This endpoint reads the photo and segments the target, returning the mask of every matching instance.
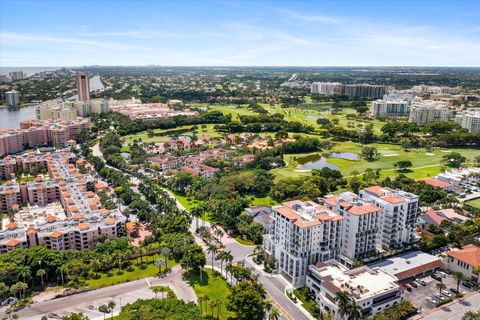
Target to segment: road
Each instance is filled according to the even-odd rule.
[[[275,308],[279,310],[282,319],[291,320],[306,320],[310,319],[285,295],[285,290],[287,283],[283,282],[280,278],[274,275],[270,276],[267,276],[259,272],[254,271],[258,276],[258,280],[264,287],[267,293],[268,298]],[[245,258],[253,252],[254,246],[246,246],[239,243],[225,233],[221,240],[224,250],[231,251],[232,255],[234,259],[233,262],[244,261],[246,266],[251,267],[255,270],[254,266],[249,262]],[[207,253],[206,246],[200,237],[195,232],[196,223],[193,219],[190,230],[194,236],[196,243],[203,247],[207,258],[207,265],[212,266],[211,254]],[[169,193],[172,198],[175,198],[177,206],[182,210],[186,210],[183,206],[174,196],[169,190],[164,190]],[[221,267],[219,261],[213,260],[213,267],[218,269]],[[200,226],[204,225],[208,227],[209,223],[199,219],[198,225]]]
[[[192,301],[196,302],[197,298],[193,289],[181,279],[183,271],[179,266],[175,266],[169,274],[163,278],[147,278],[81,293],[61,298],[35,303],[28,307],[17,312],[19,319],[32,320],[38,320],[44,315],[54,313],[60,316],[68,315],[73,312],[77,313],[81,312],[92,320],[103,319],[103,314],[98,311],[98,307],[103,304],[107,304],[110,301],[114,301],[117,305],[114,310],[114,314],[118,314],[122,305],[135,302],[138,299],[143,299],[154,298],[155,294],[148,288],[151,286],[162,285],[170,287],[180,299],[187,301]],[[5,308],[0,309],[0,318],[5,317]]]
[[[461,318],[465,312],[470,311],[476,311],[480,309],[480,293],[475,292],[470,295],[464,298],[464,300],[456,302],[453,304],[444,306],[434,310],[427,315],[423,315],[421,319],[426,320],[457,320]]]

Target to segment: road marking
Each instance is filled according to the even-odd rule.
[[[271,295],[267,293],[268,298],[267,300],[271,301],[272,305],[276,307],[286,319],[291,320],[295,320],[295,318],[288,313],[280,304],[280,303],[275,300]]]
[[[148,278],[145,278],[146,281],[149,287],[151,287],[151,283],[149,282]]]

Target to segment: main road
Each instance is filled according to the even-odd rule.
[[[463,299],[453,303],[454,304],[448,304],[428,312],[428,315],[424,314],[418,319],[427,320],[456,320],[461,319],[463,315],[468,311],[478,311],[480,308],[480,293],[474,292],[469,294]]]

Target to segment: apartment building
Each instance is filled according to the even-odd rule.
[[[264,235],[263,245],[267,253],[276,258],[276,270],[295,287],[299,287],[305,284],[308,266],[319,261],[339,260],[343,217],[312,201],[291,201],[272,208],[272,223],[269,234]]]
[[[16,248],[38,245],[44,245],[48,248],[56,250],[93,248],[93,240],[95,236],[100,235],[116,238],[126,219],[118,210],[101,209],[99,197],[91,190],[97,185],[103,185],[88,174],[80,174],[75,164],[82,165],[79,161],[75,162],[73,155],[67,152],[57,152],[52,154],[30,155],[25,155],[16,159],[17,164],[26,164],[32,169],[45,163],[48,169],[49,179],[38,176],[34,181],[18,183],[8,181],[0,187],[0,209],[13,212],[16,222],[10,222],[5,218],[0,231],[0,251],[4,253]],[[34,168],[33,162],[37,163]]]
[[[343,223],[341,254],[340,261],[346,265],[353,265],[354,260],[360,260],[376,254],[381,241],[381,228],[382,208],[362,199],[353,193],[349,192],[345,192],[339,195],[327,197],[319,200],[325,207],[340,215],[344,218]]]
[[[374,117],[391,118],[399,117],[408,116],[409,112],[408,107],[408,102],[401,100],[377,100],[372,102],[371,112]]]
[[[463,111],[462,114],[456,116],[455,119],[457,123],[458,123],[464,128],[470,131],[471,132],[479,132],[480,130],[480,108],[470,108],[468,109]]]
[[[78,134],[91,127],[90,119],[78,119],[75,121],[58,121],[52,120],[48,121],[30,120],[25,120],[20,123],[20,129],[0,129],[0,156],[7,154],[12,154],[21,152],[28,148],[34,148],[47,145],[66,145],[68,141]]]
[[[382,98],[387,91],[387,87],[382,85],[360,84],[344,84],[336,82],[314,82],[311,86],[311,94],[322,94],[326,95],[339,94],[343,94],[347,95],[351,98],[366,98],[375,99]]]
[[[432,122],[447,121],[454,119],[454,112],[448,106],[447,102],[428,100],[417,100],[412,103],[410,110],[409,121],[417,124],[418,125],[424,125]]]
[[[8,156],[3,159],[0,159],[0,180],[6,180],[10,178],[11,176],[17,172],[17,163],[15,159]]]
[[[330,95],[335,94],[339,94],[342,92],[343,84],[338,82],[313,82],[311,85],[311,93],[314,94]]]
[[[419,197],[414,194],[399,190],[395,190],[390,188],[377,186],[372,186],[359,191],[360,197],[365,200],[370,201],[376,206],[382,208],[382,219],[381,230],[382,236],[381,243],[382,247],[391,248],[396,248],[416,242],[415,231],[415,224],[420,213],[419,206]]]
[[[361,318],[368,317],[372,317],[388,308],[397,304],[404,300],[404,292],[397,283],[397,279],[393,276],[378,268],[372,269],[366,266],[361,267],[349,270],[339,264],[333,263],[324,263],[320,262],[315,265],[310,265],[306,281],[306,286],[314,292],[316,301],[320,307],[322,311],[331,312],[336,320],[343,320],[344,318],[339,311],[339,303],[336,298],[336,293],[341,291],[346,292],[351,299],[360,307]]]
[[[456,87],[438,86],[432,86],[421,84],[423,85],[418,85],[413,87],[412,90],[419,93],[426,94],[430,93],[437,94],[450,94],[455,95],[460,93],[460,87]]]
[[[19,92],[15,90],[13,90],[5,92],[5,96],[7,104],[10,107],[15,107],[19,105],[20,103],[20,96]]]

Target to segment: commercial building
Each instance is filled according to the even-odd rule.
[[[79,71],[76,75],[77,83],[78,96],[78,100],[82,101],[86,101],[90,100],[90,82],[88,73]]]
[[[447,267],[450,271],[463,273],[462,274],[466,277],[472,281],[479,282],[479,277],[478,268],[480,268],[480,247],[473,244],[471,244],[459,249],[453,249],[447,252]]]
[[[269,234],[264,235],[263,243],[265,251],[276,259],[276,270],[295,287],[299,287],[305,284],[308,266],[319,261],[339,260],[343,217],[312,201],[291,201],[272,207],[272,223]]]
[[[381,243],[382,247],[391,248],[393,249],[412,244],[416,242],[415,231],[415,224],[420,213],[419,206],[419,197],[414,194],[399,190],[395,190],[390,188],[377,186],[372,186],[359,191],[360,198],[372,201],[374,205],[382,208],[382,221],[381,226],[382,236]]]
[[[6,101],[8,106],[10,107],[14,107],[18,106],[20,102],[19,93],[18,91],[14,90],[10,91],[7,91],[5,94]]]
[[[5,217],[0,232],[0,252],[4,253],[14,249],[39,245],[43,245],[50,249],[56,250],[75,249],[92,249],[94,245],[94,238],[99,235],[116,238],[126,219],[118,210],[111,210],[101,209],[99,197],[91,190],[98,182],[88,174],[81,174],[78,169],[84,162],[80,160],[75,161],[74,155],[67,152],[58,152],[37,155],[25,155],[15,161],[19,163],[31,163],[43,158],[42,162],[46,162],[48,169],[48,178],[37,177],[34,181],[17,183],[9,181],[0,187],[0,200],[1,208],[9,207],[8,211],[14,214],[14,222]]]
[[[172,108],[166,104],[160,103],[150,103],[146,104],[138,103],[129,103],[125,104],[114,101],[111,107],[111,111],[120,113],[128,117],[133,120],[139,119],[146,120],[152,120],[163,119],[172,117],[177,116],[197,116],[200,114],[198,112],[187,109],[180,110],[176,110]]]
[[[98,114],[110,112],[109,102],[108,100],[100,99],[95,99],[88,101],[64,101],[66,102],[59,101],[49,102],[38,105],[36,111],[37,120],[57,120],[57,119],[66,121],[71,120],[76,120],[77,117],[88,117],[93,113]]]
[[[415,251],[406,254],[391,258],[369,265],[370,268],[375,269],[380,269],[398,279],[399,283],[406,283],[412,281],[413,279],[427,276],[440,269],[443,268],[443,263],[441,259],[435,256],[419,251]]]
[[[79,119],[75,121],[49,121],[27,120],[20,122],[21,129],[0,129],[0,155],[19,153],[29,148],[34,148],[49,145],[66,145],[68,141],[91,126],[90,120],[88,118],[84,119]]]
[[[391,118],[407,116],[409,115],[408,105],[408,101],[398,100],[377,100],[372,102],[371,112],[374,117]]]
[[[382,208],[375,205],[362,199],[353,193],[349,192],[345,192],[339,195],[327,197],[319,200],[325,207],[339,214],[344,218],[343,222],[342,237],[341,254],[340,261],[346,265],[352,265],[354,260],[360,260],[376,254],[379,248],[381,237]]]
[[[306,281],[307,287],[314,292],[316,301],[323,311],[331,312],[336,320],[340,320],[344,319],[339,310],[339,303],[335,297],[338,292],[346,292],[351,299],[360,307],[361,318],[374,316],[378,313],[399,303],[404,300],[404,292],[397,283],[397,278],[382,270],[377,268],[373,269],[365,266],[349,270],[338,264],[330,263],[326,264],[321,262],[315,265],[310,265]]]
[[[456,116],[455,119],[457,123],[458,123],[464,128],[470,131],[471,132],[476,132],[480,131],[480,108],[470,108],[468,109],[463,111],[462,114]]]
[[[418,100],[413,102],[410,111],[409,121],[417,124],[418,125],[424,125],[433,122],[444,121],[448,121],[454,119],[454,112],[448,107],[448,103],[440,101],[426,100]]]

